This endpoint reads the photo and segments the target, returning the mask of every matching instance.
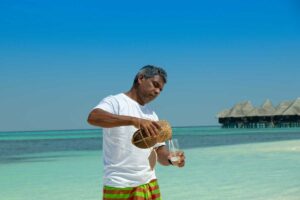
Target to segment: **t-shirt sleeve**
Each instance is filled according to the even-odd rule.
[[[166,143],[164,142],[160,143],[158,143],[153,146],[153,148],[155,148],[166,145]]]
[[[101,109],[108,112],[112,114],[118,114],[118,103],[116,99],[112,96],[109,96],[100,101],[100,102],[96,107],[95,105],[94,109]]]

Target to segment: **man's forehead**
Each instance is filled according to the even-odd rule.
[[[154,77],[148,79],[161,83],[159,84],[164,84],[164,82],[163,78],[159,75],[155,75]]]

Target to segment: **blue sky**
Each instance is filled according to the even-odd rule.
[[[147,64],[153,64],[165,68],[169,76],[169,81],[160,97],[151,105],[161,118],[169,120],[173,126],[204,125],[217,125],[216,113],[223,109],[232,107],[237,102],[249,100],[256,106],[260,106],[268,97],[275,105],[284,100],[292,100],[299,97],[300,75],[300,4],[295,0],[255,0],[248,2],[240,0],[181,1],[76,1],[0,0],[0,73],[1,77],[0,92],[0,131],[76,129],[93,128],[85,122],[89,111],[105,96],[127,91],[131,86],[134,77],[139,68]]]

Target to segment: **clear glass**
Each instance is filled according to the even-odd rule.
[[[170,154],[170,159],[173,164],[174,165],[178,165],[180,158],[180,156],[179,156],[182,151],[180,150],[179,146],[178,139],[171,139],[168,141],[168,145]]]

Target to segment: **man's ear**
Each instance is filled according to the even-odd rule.
[[[143,75],[139,75],[138,79],[138,83],[141,84],[143,79],[144,79],[144,76]]]

